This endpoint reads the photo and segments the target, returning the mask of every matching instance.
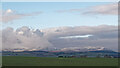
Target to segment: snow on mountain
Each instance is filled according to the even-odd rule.
[[[107,48],[103,47],[95,47],[89,46],[87,47],[73,47],[63,48],[59,51],[73,51],[78,52],[91,51],[98,51],[105,50],[109,50]]]
[[[29,51],[43,51],[41,50],[46,51],[60,52],[80,52],[93,51],[97,51],[108,50],[110,50],[104,47],[95,47],[89,46],[87,47],[71,47],[59,49],[55,48],[44,48],[46,49],[35,48],[37,49],[33,48],[34,49],[21,48],[9,49],[5,49],[2,51],[11,51],[16,52]]]

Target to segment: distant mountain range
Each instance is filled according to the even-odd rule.
[[[8,48],[9,49],[3,49],[3,51],[8,51],[17,52],[30,51],[45,51],[58,52],[81,52],[92,51],[96,51],[107,50],[111,50],[104,47],[93,47],[89,46],[87,47],[70,47],[58,49],[56,48],[48,48],[42,49],[36,48],[38,49],[32,49],[20,48],[16,48],[12,49]]]
[[[86,47],[82,48],[78,47],[71,47],[67,48],[63,48],[61,49],[51,50],[49,51],[45,49],[46,50],[38,50],[34,49],[30,50],[25,50],[24,48],[22,49],[7,49],[3,50],[3,54],[2,52],[3,56],[26,56],[41,57],[51,57],[66,56],[77,56],[75,57],[84,56],[85,55],[91,57],[89,56],[95,57],[99,55],[99,56],[103,56],[107,55],[115,57],[118,57],[118,52],[113,51],[103,47]]]

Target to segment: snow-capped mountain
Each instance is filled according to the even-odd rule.
[[[71,47],[67,48],[63,48],[59,51],[65,52],[69,52],[74,51],[75,52],[79,52],[92,51],[97,51],[108,50],[110,50],[104,47],[93,47],[89,46],[87,47]]]
[[[33,49],[21,48],[9,49],[5,49],[2,51],[11,51],[16,52],[29,51],[45,51],[58,52],[80,52],[93,51],[97,51],[110,50],[104,47],[93,47],[89,46],[87,47],[71,47],[58,49],[56,48],[46,48],[42,49],[38,48],[35,49],[34,47]]]

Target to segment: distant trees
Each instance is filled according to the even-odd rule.
[[[104,55],[104,58],[115,58],[112,56],[108,55]]]
[[[83,55],[79,57],[83,58],[87,58],[89,56],[85,55]]]
[[[77,56],[57,56],[60,58],[75,58]]]
[[[58,56],[59,58],[63,58],[65,56]]]
[[[99,54],[95,56],[89,56],[85,55],[75,56],[71,55],[73,56],[57,56],[60,58],[78,58],[76,57],[81,58],[85,58],[90,57],[103,58],[115,58],[113,56],[107,55],[99,55]]]

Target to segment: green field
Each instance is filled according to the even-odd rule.
[[[41,57],[29,57],[15,56],[4,56],[3,59],[3,66],[117,66],[118,64],[118,59],[114,58],[55,58]]]

